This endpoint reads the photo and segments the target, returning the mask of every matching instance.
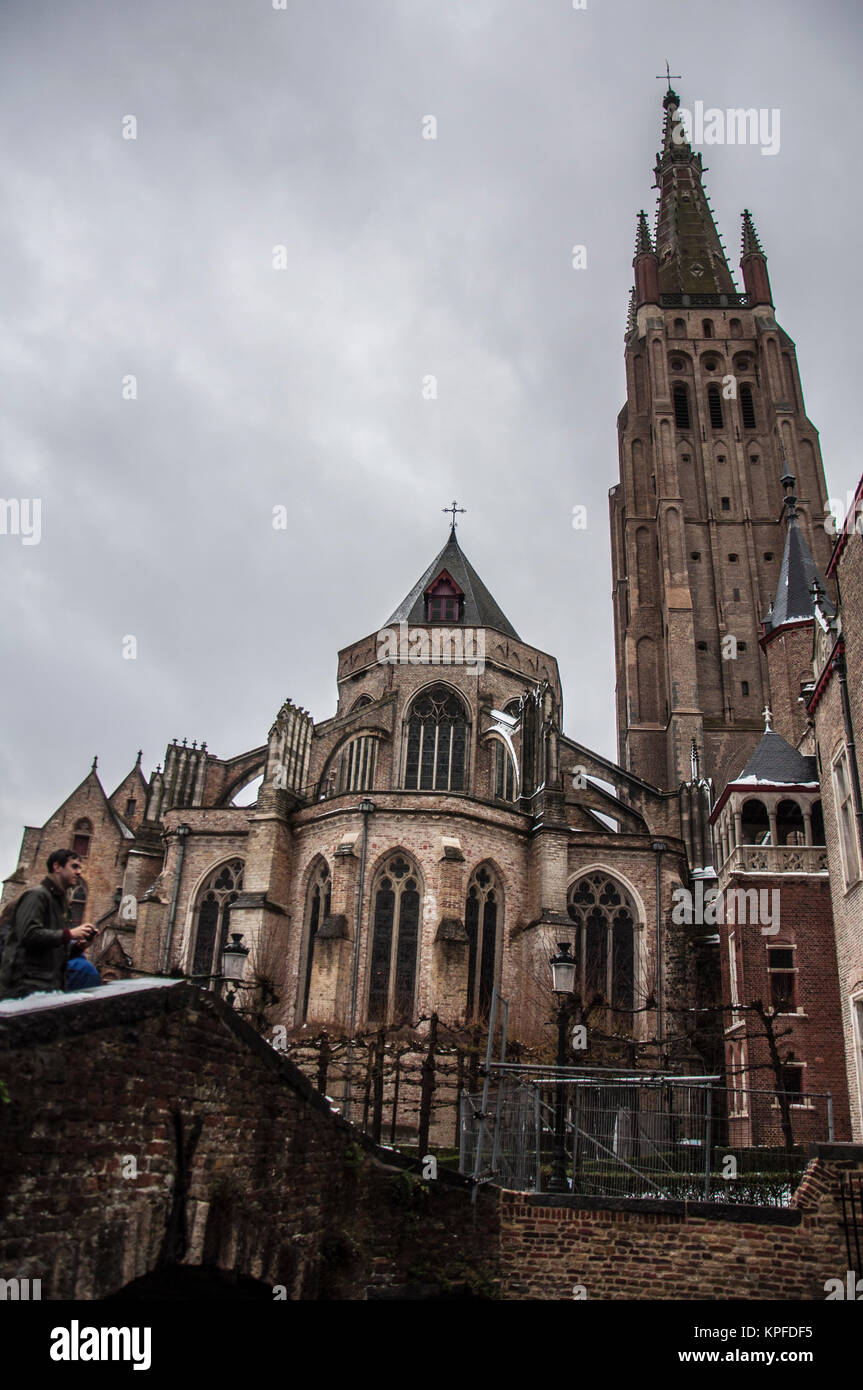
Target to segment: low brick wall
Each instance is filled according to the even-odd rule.
[[[572,1300],[574,1296],[605,1300],[661,1299],[670,1300],[824,1300],[826,1279],[845,1278],[847,1259],[839,1193],[839,1171],[863,1174],[863,1145],[817,1145],[791,1208],[780,1209],[680,1201],[574,1198],[504,1192],[501,1199],[501,1296],[508,1299]]]
[[[115,1293],[141,1277],[177,1264],[206,1266],[285,1288],[286,1297],[303,1299],[494,1292],[498,1238],[497,1195],[486,1191],[472,1208],[465,1179],[442,1171],[437,1182],[421,1183],[408,1159],[373,1146],[340,1118],[304,1077],[219,1000],[181,982],[123,982],[86,994],[42,997],[0,1006],[0,1078],[9,1090],[10,1104],[0,1106],[0,1277],[42,1279],[42,1298],[98,1299]]]

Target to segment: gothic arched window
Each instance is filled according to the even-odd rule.
[[[632,1010],[634,1006],[635,962],[635,909],[631,899],[621,885],[601,872],[593,872],[572,884],[568,894],[568,914],[576,926],[575,958],[578,964],[577,981],[582,1000],[586,1006],[597,1000],[621,1010]]]
[[[368,1019],[382,1023],[393,1018],[413,1018],[421,901],[419,876],[413,864],[400,851],[388,859],[376,882],[372,897],[372,934],[369,970]]]
[[[707,390],[708,405],[711,427],[714,429],[723,429],[723,414],[720,394],[718,386],[712,385]]]
[[[351,741],[342,753],[338,785],[340,793],[373,790],[377,740],[374,735],[364,735]]]
[[[675,419],[675,424],[678,429],[690,430],[690,415],[687,388],[683,383],[676,383],[672,393]]]
[[[74,828],[72,850],[80,857],[87,857],[92,836],[92,825],[89,819],[84,818],[77,821]]]
[[[443,685],[437,685],[420,693],[413,705],[408,721],[404,784],[407,789],[459,791],[465,790],[467,754],[467,720],[462,702],[456,694]]]
[[[510,802],[515,799],[515,791],[516,787],[515,770],[511,754],[502,739],[494,738],[494,797]]]
[[[492,993],[496,979],[497,945],[502,924],[502,895],[493,874],[482,864],[475,872],[468,887],[465,914],[465,926],[469,940],[468,976],[466,1017],[487,1017],[490,1008]]]
[[[301,1019],[305,1020],[308,1008],[315,942],[319,930],[324,920],[331,913],[331,893],[332,887],[329,868],[326,862],[321,862],[310,880],[307,900],[306,917],[306,960]]]
[[[86,884],[82,880],[71,894],[68,905],[68,920],[72,926],[79,926],[83,921],[88,892]]]
[[[195,915],[196,923],[191,974],[195,976],[213,976],[219,974],[221,953],[227,942],[231,907],[242,889],[244,864],[242,860],[236,859],[219,866],[211,872],[199,892]]]

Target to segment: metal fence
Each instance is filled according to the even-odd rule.
[[[546,1191],[554,1157],[556,1099],[560,1086],[564,1091],[564,1154],[569,1192],[589,1196],[675,1198],[787,1205],[806,1165],[805,1143],[833,1138],[832,1107],[829,1095],[788,1095],[784,1113],[791,1125],[790,1137],[783,1126],[783,1109],[777,1091],[724,1088],[717,1078],[528,1067],[491,1063],[483,1095],[462,1095],[460,1127],[460,1168],[479,1184],[490,1181],[511,1190]]]

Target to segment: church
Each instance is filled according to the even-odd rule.
[[[701,156],[678,135],[678,96],[668,85],[655,173],[659,196],[654,226],[639,213],[625,352],[626,402],[618,418],[620,477],[610,491],[618,761],[584,748],[566,729],[557,660],[515,630],[505,614],[505,574],[479,576],[462,547],[454,502],[444,544],[384,622],[369,613],[369,630],[337,654],[338,708],[322,721],[287,698],[258,747],[221,758],[196,741],[174,740],[149,778],[138,760],[114,792],[104,790],[96,766],[41,827],[27,827],[3,903],[41,879],[48,851],[67,843],[81,855],[85,874],[72,914],[100,925],[96,959],[104,977],[175,972],[213,988],[232,940],[243,961],[242,1000],[262,1002],[267,1027],[342,1035],[399,1025],[420,1035],[432,1014],[453,1030],[483,1025],[495,990],[509,1005],[509,1035],[525,1047],[542,1046],[555,1005],[548,958],[567,942],[576,962],[576,1005],[589,1037],[583,1062],[726,1076],[741,1144],[765,1141],[747,1091],[782,1086],[804,1122],[810,1097],[830,1095],[836,1139],[863,1136],[863,813],[854,730],[862,721],[863,661],[851,615],[862,589],[857,505],[835,540],[826,533],[827,492],[817,432],[805,413],[794,343],[776,319],[765,254],[749,211],[742,213],[741,291],[732,277],[703,185]],[[745,908],[778,891],[779,911],[763,922],[733,913],[675,912],[682,891],[703,904],[706,887]]]

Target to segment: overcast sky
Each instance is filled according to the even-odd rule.
[[[559,658],[568,734],[614,757],[612,629],[607,494],[618,478],[616,416],[624,400],[623,341],[637,209],[651,211],[666,55],[684,105],[779,109],[780,152],[739,145],[704,148],[707,188],[739,283],[739,210],[750,207],[767,253],[778,319],[797,343],[808,414],[820,431],[830,494],[842,497],[859,479],[860,159],[861,10],[853,0],[667,3],[655,0],[459,0],[233,0],[6,0],[0,11],[0,106],[3,129],[0,497],[41,501],[41,541],[0,534],[2,705],[0,737],[0,874],[13,871],[23,824],[41,824],[86,774],[95,753],[109,794],[142,752],[149,775],[172,737],[203,740],[222,758],[260,744],[286,695],[323,720],[335,711],[336,650],[378,628],[445,542],[450,499],[469,509],[458,527],[462,547],[523,639]],[[588,507],[587,530],[572,530],[573,506]],[[273,507],[288,506],[288,528],[273,530]],[[573,245],[587,247],[587,268],[572,269]],[[423,400],[423,377],[437,377],[438,399]],[[137,400],[123,400],[123,377],[137,378]],[[273,268],[273,247],[286,247],[286,269]],[[437,120],[437,139],[422,138],[426,116]],[[137,139],[123,139],[126,116],[136,119]],[[124,659],[125,637],[137,639],[137,658]]]

